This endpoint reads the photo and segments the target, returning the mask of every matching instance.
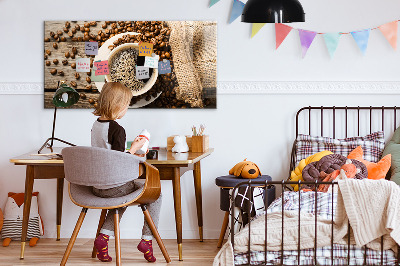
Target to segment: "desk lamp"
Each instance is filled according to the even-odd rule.
[[[38,155],[45,147],[50,148],[50,149],[53,153],[53,141],[56,140],[69,145],[71,146],[75,146],[75,145],[66,141],[54,137],[56,118],[57,107],[67,107],[71,106],[76,103],[77,103],[80,97],[79,93],[74,89],[66,85],[64,81],[62,81],[58,83],[58,88],[55,93],[52,101],[55,107],[54,110],[53,125],[52,132],[52,136],[45,141],[45,142],[40,149],[39,148]],[[51,141],[50,145],[49,141]]]
[[[241,21],[249,23],[282,23],[301,22],[305,22],[305,16],[303,8],[301,4],[298,0],[248,0],[244,7],[242,14]]]

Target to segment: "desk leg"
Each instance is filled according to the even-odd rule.
[[[64,182],[64,178],[58,178],[57,181],[57,222],[57,241],[60,241],[60,234],[61,224],[62,212],[63,194]]]
[[[26,171],[25,190],[24,199],[23,220],[22,224],[21,243],[21,250],[20,259],[24,259],[24,254],[26,242],[26,240],[28,228],[29,217],[31,204],[32,193],[34,181],[34,166],[30,165],[27,165]]]
[[[177,237],[178,249],[179,257],[179,261],[182,261],[182,222],[181,201],[181,197],[180,176],[180,169],[181,168],[177,167],[172,168],[174,169],[173,186],[174,203],[175,215],[176,225]]]
[[[203,225],[202,206],[202,199],[201,180],[201,174],[200,161],[196,163],[195,162],[193,171],[194,181],[195,193],[196,201],[197,213],[199,230],[200,242],[203,242]]]

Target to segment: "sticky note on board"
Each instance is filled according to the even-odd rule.
[[[151,43],[144,42],[140,42],[139,45],[139,56],[147,56],[151,57],[153,53],[153,44]]]
[[[159,56],[157,55],[155,55],[151,57],[145,57],[145,61],[144,65],[145,67],[154,68],[158,68],[158,64]]]
[[[88,55],[97,55],[98,53],[98,42],[85,42],[85,53]]]
[[[97,68],[96,69],[95,65],[91,71],[91,81],[94,82],[104,82],[105,80],[105,75],[95,75],[95,72]]]
[[[158,73],[161,74],[166,74],[171,73],[171,68],[170,61],[168,60],[162,60],[164,61],[159,61],[158,64]]]
[[[148,79],[150,77],[149,72],[149,68],[144,66],[136,66],[136,78],[139,79]]]
[[[89,72],[90,70],[90,58],[80,58],[76,59],[76,72]]]
[[[94,62],[94,66],[98,69],[95,70],[95,75],[105,75],[109,74],[108,61],[109,60],[104,60],[106,61],[98,61]]]

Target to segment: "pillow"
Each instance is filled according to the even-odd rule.
[[[398,128],[397,128],[393,135],[392,139],[387,143],[383,152],[383,156],[389,154],[391,154],[391,167],[388,174],[390,176],[390,180],[395,182],[396,184],[400,185],[400,127]]]
[[[380,179],[384,179],[389,170],[389,169],[391,165],[391,154],[388,154],[382,158],[379,162],[375,163],[368,161],[363,159],[363,151],[361,147],[362,146],[359,146],[353,150],[348,156],[347,158],[352,159],[354,159],[360,161],[366,165],[368,172],[368,179],[372,179],[376,180]]]
[[[312,136],[308,135],[299,134],[296,140],[296,145],[295,149],[296,153],[295,164],[296,165],[303,159],[311,155],[324,150],[328,150],[336,154],[340,154],[346,156],[353,150],[358,146],[362,147],[364,151],[364,159],[371,162],[378,162],[381,157],[384,147],[384,135],[383,131],[377,131],[379,132],[372,133],[363,137],[356,137],[341,139],[335,139],[327,137]]]

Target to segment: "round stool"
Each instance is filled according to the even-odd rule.
[[[252,181],[261,181],[263,182],[268,181],[272,181],[271,177],[267,175],[262,175],[254,179],[247,179],[239,177],[232,175],[228,175],[226,176],[221,176],[216,178],[215,181],[216,185],[220,187],[220,209],[225,212],[224,220],[223,221],[219,239],[217,246],[219,248],[221,247],[223,242],[226,231],[228,225],[230,212],[230,200],[229,196],[230,194],[230,190],[240,183],[245,182],[250,180]],[[267,206],[274,201],[275,197],[275,187],[271,186],[268,190]],[[254,187],[260,186],[262,185],[254,185]]]

